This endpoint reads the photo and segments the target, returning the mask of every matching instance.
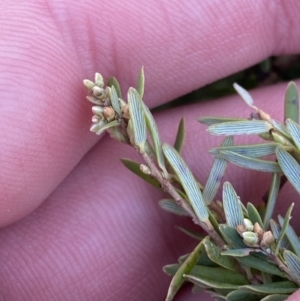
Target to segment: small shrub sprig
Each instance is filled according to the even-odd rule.
[[[282,186],[288,180],[300,194],[300,129],[298,117],[298,91],[294,82],[288,84],[284,104],[284,124],[272,119],[270,115],[255,106],[252,98],[248,92],[235,83],[234,88],[241,97],[254,111],[249,118],[200,117],[199,121],[208,126],[207,131],[212,134],[225,136],[223,143],[210,151],[215,157],[207,182],[203,186],[197,181],[180,155],[184,143],[185,127],[183,118],[179,124],[174,146],[162,144],[156,123],[150,111],[143,101],[144,87],[144,72],[142,68],[139,74],[137,88],[128,88],[127,101],[123,99],[118,81],[112,76],[105,85],[102,75],[96,72],[94,81],[84,80],[84,84],[89,92],[87,99],[93,104],[92,126],[89,130],[99,135],[107,130],[111,137],[134,148],[141,156],[143,163],[136,162],[128,159],[121,159],[126,167],[147,182],[168,194],[168,198],[159,201],[160,206],[171,213],[188,216],[207,233],[206,237],[183,228],[180,230],[200,241],[195,249],[179,258],[177,263],[165,266],[162,270],[172,277],[166,300],[172,300],[179,289],[185,281],[193,282],[193,292],[205,290],[217,300],[250,300],[277,301],[284,300],[300,287],[300,241],[295,231],[289,223],[294,203],[290,205],[284,217],[279,214],[278,219],[273,218],[273,213],[279,191]],[[272,173],[272,180],[266,194],[267,201],[264,210],[258,210],[250,201],[246,206],[241,202],[230,182],[223,182],[222,202],[215,199],[228,163],[232,163],[241,167],[259,171]],[[256,134],[266,141],[260,144],[246,145],[233,145],[233,135]],[[264,159],[264,156],[276,154],[276,161]]]

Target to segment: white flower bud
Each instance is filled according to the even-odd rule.
[[[257,234],[253,232],[247,231],[243,233],[242,234],[244,243],[248,246],[253,247],[258,247],[258,245],[257,245],[259,240]]]
[[[84,81],[83,79],[83,83],[86,88],[90,91],[92,90],[95,85],[96,84],[91,81],[87,79],[85,79]]]
[[[100,118],[98,115],[93,115],[91,120],[93,124],[94,123],[99,123],[101,119]]]
[[[101,122],[94,124],[90,127],[90,131],[96,133],[100,131],[104,124],[107,124],[103,121],[99,121]]]
[[[250,222],[252,221],[246,218],[244,218],[243,222],[244,224],[244,228],[245,226],[246,231],[253,231],[253,229],[254,227],[252,222]]]
[[[97,106],[93,106],[92,109],[93,114],[98,115],[102,115],[103,111],[104,111],[103,107]]]
[[[103,88],[104,84],[104,81],[102,75],[99,73],[95,73],[95,85],[99,86],[99,87]]]

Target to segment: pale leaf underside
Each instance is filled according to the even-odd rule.
[[[159,201],[159,204],[161,207],[163,209],[174,214],[179,215],[188,216],[189,214],[180,206],[172,199],[164,199]]]
[[[210,126],[216,124],[229,122],[242,121],[247,121],[247,119],[243,118],[235,118],[217,117],[201,117],[197,120],[201,123]]]
[[[232,186],[229,182],[225,182],[223,186],[223,203],[226,220],[228,225],[235,228],[236,227],[243,224],[243,215],[239,199],[235,191]]]
[[[300,193],[300,167],[296,160],[284,149],[282,147],[278,147],[276,150],[276,155],[279,163],[282,169],[282,170],[288,179],[291,184],[292,184],[298,193]]]
[[[208,127],[207,131],[215,135],[234,135],[255,134],[259,134],[267,132],[271,129],[271,125],[266,121],[262,120],[243,120],[245,121],[228,122],[212,125]]]
[[[211,149],[209,152],[214,155],[218,155],[219,154],[223,151],[228,151],[232,152],[249,157],[254,157],[252,158],[267,156],[275,153],[275,149],[281,144],[275,143],[263,143],[265,144],[245,145],[240,145],[226,146],[228,147],[223,146]]]
[[[288,250],[285,250],[283,254],[286,264],[292,272],[296,278],[300,280],[300,258],[292,252]]]
[[[213,200],[216,194],[221,183],[222,178],[224,174],[228,162],[226,159],[220,158],[215,158],[214,162],[212,167],[206,184],[203,191],[203,197],[205,201],[206,204],[210,204]],[[230,137],[226,137],[222,144],[223,147],[229,146],[233,144],[233,136],[228,136]]]
[[[298,149],[299,151],[300,149],[300,127],[297,123],[290,119],[287,119],[286,122],[287,127],[292,137],[292,138]]]
[[[200,221],[204,222],[208,222],[208,211],[203,199],[202,195],[196,181],[191,172],[176,150],[172,147],[164,143],[163,147],[163,151],[169,163],[180,180],[183,187],[194,210],[196,214]]]
[[[248,157],[232,152],[228,151],[227,151],[221,151],[219,156],[223,157],[232,163],[233,163],[241,167],[264,172],[281,172],[281,170],[280,165],[276,162],[275,162]]]
[[[142,107],[142,102],[139,94],[134,88],[130,88],[128,92],[128,99],[130,115],[130,119],[132,123],[135,144],[140,147],[141,150],[143,150],[147,138],[146,125],[146,124]]]

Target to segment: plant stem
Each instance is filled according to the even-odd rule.
[[[153,177],[161,184],[163,190],[173,197],[176,203],[184,209],[192,218],[195,224],[197,224],[207,232],[213,239],[220,248],[224,248],[225,243],[219,234],[215,230],[211,225],[209,226],[205,223],[199,220],[195,214],[192,208],[178,193],[175,188],[170,182],[170,181],[162,176],[162,174],[148,154],[145,152],[140,152],[140,154],[147,165],[150,169]]]

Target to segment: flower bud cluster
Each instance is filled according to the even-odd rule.
[[[243,221],[243,225],[238,225],[236,228],[237,231],[243,239],[243,241],[247,246],[257,248],[261,248],[265,249],[269,248],[270,244],[274,242],[274,237],[271,231],[264,231],[261,226],[257,222],[253,224],[249,219],[245,218]]]
[[[128,105],[124,101],[120,99],[120,106],[122,110],[122,116],[118,116],[118,115],[112,105],[110,97],[110,87],[104,87],[104,81],[102,75],[96,72],[94,82],[89,80],[84,80],[83,82],[86,87],[91,94],[86,99],[95,105],[92,108],[93,115],[91,121],[92,121],[92,125],[89,130],[97,134],[101,134],[103,131],[103,127],[113,121],[116,122],[115,120],[120,121],[121,117],[129,119]]]

